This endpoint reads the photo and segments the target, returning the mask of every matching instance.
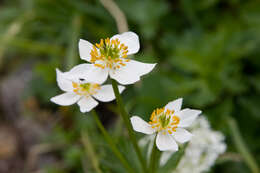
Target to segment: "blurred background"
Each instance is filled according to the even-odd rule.
[[[260,163],[260,59],[260,2],[256,0],[171,0],[114,0],[125,16],[129,26],[129,30],[136,32],[140,36],[141,48],[134,58],[143,62],[158,63],[153,72],[143,77],[141,81],[128,87],[123,94],[124,101],[131,115],[139,115],[148,120],[153,109],[164,106],[168,102],[180,97],[184,97],[184,106],[203,110],[204,115],[209,119],[212,129],[220,131],[224,134],[227,145],[227,152],[220,156],[210,172],[239,173],[257,172],[256,166]],[[110,37],[118,33],[117,26],[115,20],[101,2],[96,0],[0,0],[0,157],[0,173],[46,173],[80,173],[95,172],[95,161],[99,159],[99,165],[104,172],[125,172],[108,147],[96,126],[92,116],[88,114],[82,115],[77,106],[61,107],[50,102],[50,98],[61,93],[56,83],[56,77],[55,68],[65,71],[80,63],[85,63],[79,58],[77,44],[80,37],[93,43],[98,42],[102,38]],[[117,113],[115,102],[98,105],[97,110],[105,126],[116,141],[119,148],[137,169],[140,168],[132,147],[128,142],[127,133]]]

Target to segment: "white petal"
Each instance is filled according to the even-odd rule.
[[[187,108],[187,109],[182,110],[178,112],[176,112],[176,116],[179,116],[180,120],[180,122],[178,126],[181,127],[186,127],[190,126],[197,117],[200,113],[201,115],[201,111],[200,110],[190,109]]]
[[[159,132],[156,139],[156,144],[159,150],[162,151],[168,151],[166,150],[176,151],[178,150],[178,146],[173,137],[169,133],[165,132]]]
[[[182,128],[176,128],[176,132],[173,132],[173,136],[175,139],[177,141],[181,143],[182,143],[186,142],[190,140],[192,136],[192,134],[186,130]]]
[[[122,66],[118,69],[113,71],[109,71],[110,77],[116,80],[120,83],[124,85],[132,84],[140,80],[140,77],[148,73],[154,68],[156,64],[154,64],[142,63],[134,60],[130,60],[128,63],[127,61],[125,66]]]
[[[81,112],[83,113],[88,112],[94,108],[98,105],[98,102],[95,100],[90,96],[86,97],[83,97],[79,100],[77,104],[79,105],[80,109]]]
[[[120,43],[122,43],[127,46],[128,46],[128,54],[133,54],[138,52],[140,48],[139,39],[138,35],[133,32],[123,32],[125,33],[114,35],[111,39],[111,40],[114,39],[119,39]]]
[[[139,117],[137,116],[132,116],[130,119],[134,130],[138,132],[140,132],[146,134],[152,134],[156,131],[151,127],[151,125],[146,122]]]
[[[180,111],[182,104],[183,99],[182,98],[178,98],[180,99],[177,99],[173,101],[168,103],[165,107],[165,112],[168,108],[170,110],[174,110],[174,112],[176,112]]]
[[[79,100],[81,96],[74,94],[76,93],[70,92],[66,92],[68,93],[64,93],[62,94],[51,98],[51,101],[59,105],[66,106],[71,105],[75,103]]]
[[[105,85],[101,86],[100,90],[98,90],[96,94],[93,95],[93,97],[94,97],[98,100],[103,102],[107,102],[111,101],[115,99],[115,96],[113,90],[112,85]],[[124,86],[120,86],[119,84],[118,88],[119,86],[119,92],[121,93],[125,88]]]
[[[63,73],[58,69],[56,69],[56,73],[57,77],[56,76],[57,80],[56,78],[59,87],[61,90],[69,92],[73,90],[72,82],[68,79],[65,77],[64,73]]]
[[[74,75],[72,74],[76,75],[75,74],[79,75],[83,75],[89,71],[92,67],[92,64],[84,63],[82,64],[80,64],[75,66],[69,71],[64,74],[69,75]]]
[[[75,82],[79,82],[79,79],[84,77],[87,75],[85,74],[88,74],[90,69],[92,68],[92,64],[91,64],[83,63],[85,64],[80,64],[76,66],[75,66],[69,71],[64,73],[64,75],[66,78],[71,80]]]
[[[71,69],[70,71],[66,73],[66,77],[76,82],[79,82],[79,79],[84,79],[86,82],[95,83],[101,84],[105,82],[108,76],[108,70],[106,69],[102,69],[98,67],[94,66],[94,64],[80,64]]]
[[[79,48],[79,50],[80,58],[89,62],[90,62],[91,57],[90,53],[93,47],[93,45],[89,42],[85,40],[81,39],[80,40],[78,44]]]

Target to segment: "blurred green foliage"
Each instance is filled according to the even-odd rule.
[[[213,128],[221,131],[225,134],[229,152],[237,152],[231,133],[226,122],[230,115],[237,121],[241,134],[249,149],[253,154],[259,164],[260,160],[260,140],[259,136],[260,108],[260,2],[256,0],[245,1],[241,0],[178,0],[174,1],[166,0],[115,0],[126,16],[129,23],[129,28],[140,36],[141,48],[135,59],[145,62],[157,62],[158,64],[153,72],[143,78],[141,82],[129,87],[123,95],[127,106],[131,114],[136,114],[148,119],[153,109],[164,106],[167,102],[180,97],[184,97],[184,106],[201,109],[211,122]],[[78,55],[77,41],[81,38],[94,42],[98,42],[100,38],[109,37],[117,33],[116,25],[114,20],[100,2],[95,0],[15,0],[11,1],[5,0],[0,2],[0,73],[6,74],[24,64],[33,62],[33,80],[28,88],[27,97],[36,97],[40,105],[54,112],[58,112],[58,116],[65,116],[61,122],[55,126],[51,135],[46,141],[56,143],[62,143],[65,147],[59,151],[62,163],[67,166],[47,165],[45,169],[49,173],[72,172],[84,172],[84,169],[94,170],[89,164],[84,168],[84,162],[89,163],[90,159],[84,152],[81,142],[81,131],[87,128],[102,169],[106,172],[124,172],[97,130],[93,121],[91,115],[81,115],[76,107],[71,107],[66,111],[49,102],[49,98],[59,93],[56,83],[55,68],[59,68],[64,71],[69,69],[74,65],[82,62]],[[119,147],[127,156],[136,169],[140,169],[135,155],[126,140],[126,136],[121,134],[122,124],[118,121],[109,120],[115,110],[113,104],[99,106],[98,110],[107,124]],[[210,171],[215,172],[250,172],[246,165],[229,161],[216,166]],[[68,121],[70,122],[68,127],[64,124]]]

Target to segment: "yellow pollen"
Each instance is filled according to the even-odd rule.
[[[107,67],[108,68],[112,69],[116,69],[121,68],[121,67],[126,65],[125,62],[129,62],[129,59],[127,59],[128,47],[126,46],[117,39],[112,39],[106,38],[105,40],[103,39],[100,40],[100,43],[96,43],[93,47],[90,53],[91,57],[90,62],[94,64],[95,64],[95,66],[103,69]]]
[[[174,115],[174,110],[171,110],[163,108],[156,108],[152,113],[150,117],[150,119],[149,123],[151,126],[153,128],[158,132],[162,131],[164,133],[168,132],[167,133],[171,134],[176,131],[176,127],[177,128],[180,121],[180,119],[178,116]]]
[[[74,82],[72,82],[73,86],[73,88],[77,88],[78,86],[78,84]]]
[[[172,127],[172,131],[176,132],[176,130],[177,126],[173,126],[175,127]]]
[[[172,124],[175,125],[179,124],[180,118],[177,116],[173,116],[172,119]]]
[[[73,90],[73,92],[79,95],[86,96],[92,95],[96,93],[98,93],[96,92],[100,89],[100,85],[99,84],[91,83],[87,83],[79,84],[81,83],[72,82]]]
[[[94,66],[99,67],[103,69],[106,67],[100,64],[94,64]]]

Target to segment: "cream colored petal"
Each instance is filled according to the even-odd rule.
[[[117,39],[126,46],[128,47],[128,54],[133,54],[138,52],[140,48],[139,39],[138,35],[133,32],[123,32],[125,33],[114,35],[111,39],[111,40],[113,39]]]
[[[81,96],[74,94],[76,93],[71,92],[67,92],[62,94],[61,94],[57,96],[51,98],[51,101],[57,104],[62,106],[66,106],[71,105],[75,103],[79,100]]]
[[[72,82],[72,80],[71,82],[68,78],[67,80],[65,73],[62,72],[58,69],[56,69],[56,77],[57,83],[60,89],[66,92],[70,92],[73,91]]]
[[[155,131],[151,126],[151,125],[144,121],[144,120],[137,116],[132,116],[130,119],[134,130],[138,132],[140,132],[146,134],[151,134],[155,133]]]
[[[168,109],[172,111],[173,109],[175,113],[176,112],[177,112],[181,110],[182,103],[183,99],[182,98],[178,98],[180,99],[177,99],[168,103],[165,107],[165,111]]]
[[[80,109],[81,112],[83,113],[88,112],[90,111],[98,105],[98,102],[91,97],[92,96],[86,97],[85,96],[83,97],[79,100],[77,104],[79,105]]]
[[[172,134],[176,141],[182,143],[184,143],[188,141],[192,138],[192,134],[186,130],[182,128],[176,128],[176,132],[172,132],[174,133]]]
[[[109,73],[111,78],[114,79],[121,84],[125,85],[132,84],[140,80],[140,77],[148,73],[154,68],[156,64],[151,64],[139,62],[134,60],[130,60],[130,61],[125,63],[126,65],[119,68],[120,69],[114,70],[110,70]]]
[[[98,90],[96,94],[93,95],[93,97],[100,101],[104,102],[108,102],[114,100],[115,98],[114,92],[112,86],[113,85],[104,85],[102,86],[101,86],[100,90]],[[119,92],[122,93],[122,92],[125,88],[124,86],[120,86],[119,84],[118,89],[119,87]]]
[[[71,69],[70,71],[66,73],[66,77],[71,80],[75,82],[79,82],[80,78],[81,80],[85,80],[85,82],[101,84],[105,82],[107,80],[108,74],[108,69],[102,69],[98,67],[97,67],[93,64],[80,64]]]
[[[200,110],[190,109],[186,108],[188,109],[184,109],[176,113],[176,114],[180,119],[180,124],[179,122],[178,127],[186,127],[190,126],[193,122],[198,116],[198,115],[202,113],[201,112]]]
[[[159,150],[162,151],[166,151],[170,150],[172,151],[176,151],[178,150],[178,146],[173,137],[169,133],[165,132],[159,132],[156,139],[156,144]]]
[[[93,47],[93,45],[89,42],[85,40],[81,39],[80,39],[78,44],[79,50],[80,58],[89,62],[90,62],[91,57],[90,53]]]

